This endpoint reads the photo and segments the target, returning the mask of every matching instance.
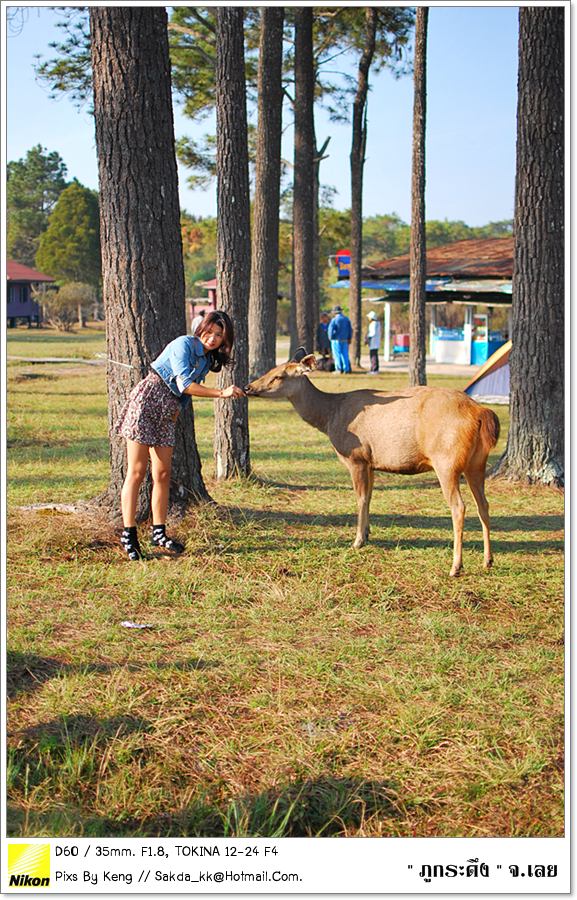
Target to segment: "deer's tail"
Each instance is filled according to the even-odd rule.
[[[481,411],[480,428],[480,438],[482,446],[487,453],[495,446],[498,440],[500,432],[500,422],[498,417],[491,409],[485,408]]]

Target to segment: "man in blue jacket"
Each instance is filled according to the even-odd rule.
[[[352,339],[352,328],[351,323],[348,317],[344,315],[340,306],[335,306],[332,310],[333,317],[328,328],[328,335],[331,342],[332,353],[335,363],[335,368],[337,372],[347,374],[351,372],[351,368],[349,356],[349,345]]]

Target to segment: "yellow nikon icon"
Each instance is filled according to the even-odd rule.
[[[10,843],[8,847],[8,863],[9,887],[27,888],[50,887],[50,844],[32,844]]]

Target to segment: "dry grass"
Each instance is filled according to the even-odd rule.
[[[96,495],[106,484],[107,455],[104,375],[91,369],[72,378],[48,365],[39,386],[20,377],[27,367],[10,368],[9,539],[9,727],[8,742],[9,832],[13,835],[302,835],[431,836],[560,835],[563,828],[563,498],[559,493],[492,481],[488,489],[494,528],[495,569],[483,572],[481,532],[469,493],[463,577],[450,580],[451,522],[434,476],[379,478],[373,499],[371,544],[353,552],[354,500],[346,471],[339,466],[325,437],[307,427],[285,403],[251,402],[251,447],[256,480],[218,484],[211,480],[212,403],[195,404],[197,435],[209,490],[220,506],[193,509],[174,529],[187,543],[188,553],[177,561],[156,556],[141,564],[127,564],[109,525],[97,516],[17,509],[24,503],[67,502]],[[342,379],[317,375],[323,389],[343,390]],[[155,625],[140,632],[119,627],[123,619]],[[346,387],[373,385],[374,379],[357,376]],[[382,376],[383,388],[402,382],[403,376]],[[498,454],[506,437],[506,410],[498,409],[503,427]]]

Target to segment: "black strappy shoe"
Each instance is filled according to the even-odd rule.
[[[165,526],[163,525],[153,525],[152,530],[151,539],[153,546],[161,548],[177,555],[182,554],[185,550],[185,545],[166,535]]]
[[[127,554],[130,561],[136,561],[141,560],[144,558],[139,544],[136,526],[132,527],[124,528],[120,540],[123,548]]]

